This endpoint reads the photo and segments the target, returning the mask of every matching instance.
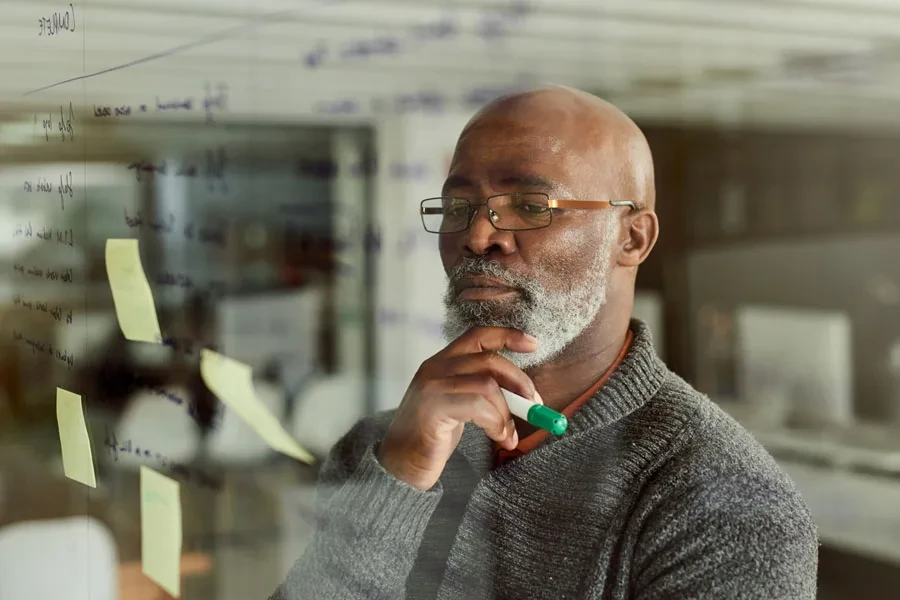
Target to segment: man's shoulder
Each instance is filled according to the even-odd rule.
[[[675,376],[669,377],[654,400],[645,407],[644,424],[671,432],[674,425],[656,426],[657,420],[669,420],[679,425],[676,434],[666,437],[665,450],[659,452],[632,513],[637,537],[635,556],[641,585],[655,597],[706,597],[810,598],[814,595],[818,542],[816,526],[799,491],[773,458],[749,432],[711,400]]]
[[[671,375],[649,409],[674,419],[680,426],[678,433],[672,438],[670,451],[654,477],[657,483],[672,488],[672,494],[690,492],[688,497],[703,493],[730,494],[733,498],[749,502],[764,502],[772,509],[790,507],[798,519],[810,520],[808,509],[794,483],[769,453],[753,436],[750,432],[705,395],[699,392],[678,376]]]

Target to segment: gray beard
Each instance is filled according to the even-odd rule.
[[[561,283],[559,291],[547,289],[533,280],[511,272],[508,268],[483,256],[463,259],[448,274],[448,286],[444,296],[445,316],[442,333],[449,343],[475,326],[487,326],[513,328],[534,336],[538,341],[537,351],[530,353],[519,353],[504,349],[498,352],[523,370],[542,365],[558,357],[592,322],[606,302],[611,261],[611,249],[617,233],[618,220],[611,215],[606,222],[601,233],[602,247],[597,249],[591,268],[583,276],[573,277],[557,270],[550,275]],[[519,291],[519,295],[511,300],[491,301],[461,301],[455,296],[454,285],[461,277],[483,275],[498,279]]]

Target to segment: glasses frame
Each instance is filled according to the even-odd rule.
[[[420,214],[423,226],[427,232],[442,235],[460,233],[467,230],[471,225],[477,215],[479,209],[484,205],[491,212],[489,204],[493,198],[512,196],[514,193],[504,193],[490,196],[480,203],[476,203],[467,198],[452,196],[442,196],[423,199],[420,203]],[[443,209],[427,208],[423,205],[427,202],[446,198],[454,198],[466,201],[469,206],[469,216],[466,226],[462,229],[446,232],[433,231],[429,230],[425,223],[425,215],[443,214]],[[612,207],[628,206],[632,212],[638,209],[637,204],[628,200],[601,201],[570,199],[551,199],[548,194],[541,192],[526,192],[531,195],[541,195],[547,198],[548,208],[600,210]],[[553,221],[553,214],[551,210],[549,221],[545,224],[524,229],[510,229],[499,227],[494,223],[493,219],[488,219],[492,226],[499,231],[530,231],[549,227]]]

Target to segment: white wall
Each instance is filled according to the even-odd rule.
[[[422,362],[445,346],[438,327],[443,318],[442,296],[446,285],[446,277],[438,254],[437,236],[424,231],[418,211],[418,203],[425,198],[439,195],[457,137],[470,115],[461,113],[438,115],[420,115],[391,118],[380,122],[378,132],[379,173],[377,187],[376,223],[382,234],[382,251],[378,254],[376,304],[377,334],[376,359],[377,363],[378,409],[398,406],[411,379]],[[423,176],[410,179],[391,176],[394,164],[421,165]]]

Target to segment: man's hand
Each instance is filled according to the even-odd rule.
[[[517,352],[534,352],[537,347],[536,339],[517,330],[493,327],[477,327],[470,330],[421,365],[411,383],[379,448],[379,459],[385,469],[397,478],[420,490],[428,490],[438,481],[447,461],[458,444],[466,422],[471,422],[483,429],[488,436],[508,449],[516,448],[519,437],[500,387],[542,403],[531,380],[521,369],[495,352],[504,348]]]

